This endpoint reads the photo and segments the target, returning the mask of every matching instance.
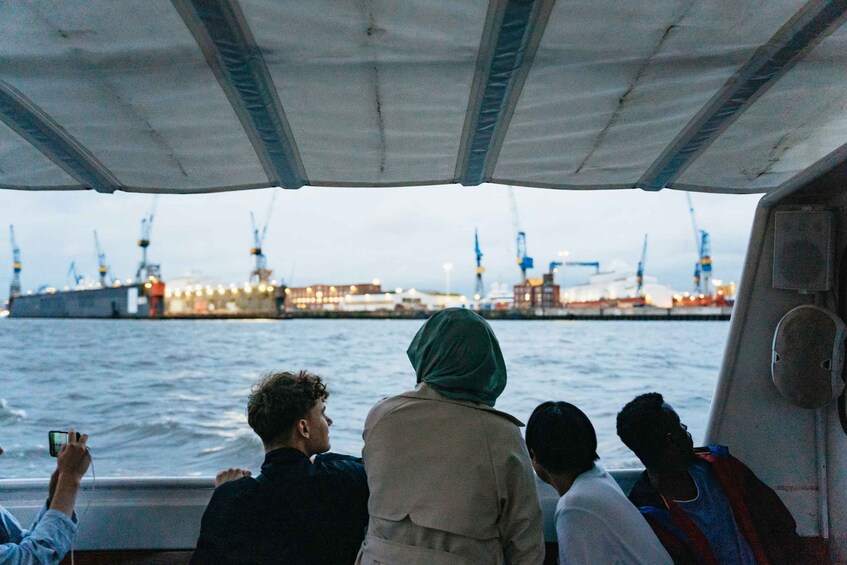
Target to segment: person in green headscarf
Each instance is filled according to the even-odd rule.
[[[407,350],[407,354],[416,372],[418,383],[425,382],[442,395],[451,399],[468,401],[493,407],[506,385],[506,368],[497,339],[487,322],[472,310],[452,308],[437,312],[421,327]]]
[[[358,559],[358,564],[399,563],[434,565],[466,563],[505,564],[542,564],[544,557],[542,518],[530,459],[518,427],[524,425],[512,416],[492,408],[507,384],[506,368],[497,339],[487,322],[471,310],[450,308],[435,313],[418,331],[407,351],[418,380],[414,390],[380,401],[370,412],[365,423],[363,456],[370,490],[368,532]]]

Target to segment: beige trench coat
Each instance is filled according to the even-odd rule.
[[[520,422],[511,416],[483,405],[447,399],[425,384],[419,384],[416,390],[383,400],[372,409],[365,423],[363,456],[370,489],[368,531],[358,562],[364,565],[393,564],[456,565],[460,564],[509,565],[542,564],[544,557],[542,518],[530,459],[519,430]]]

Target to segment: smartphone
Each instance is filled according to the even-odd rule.
[[[57,457],[62,445],[67,444],[68,434],[69,433],[61,431],[49,431],[48,434],[49,451],[51,456]],[[77,441],[81,438],[81,433],[75,432]]]

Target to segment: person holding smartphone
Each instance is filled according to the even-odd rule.
[[[73,511],[82,479],[91,463],[91,459],[86,444],[88,435],[78,435],[72,427],[68,432],[67,440],[60,448],[57,455],[57,466],[50,479],[48,498],[44,506],[37,516],[30,530],[23,529],[18,521],[4,508],[0,505],[0,564],[7,565],[54,563],[59,563],[70,549],[77,531],[77,519]],[[4,451],[0,447],[0,456]]]

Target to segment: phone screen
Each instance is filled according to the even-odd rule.
[[[57,457],[62,445],[67,444],[68,434],[69,433],[61,431],[49,431],[48,434],[49,451],[51,456]],[[77,431],[76,435],[78,440],[80,438],[80,434]]]

